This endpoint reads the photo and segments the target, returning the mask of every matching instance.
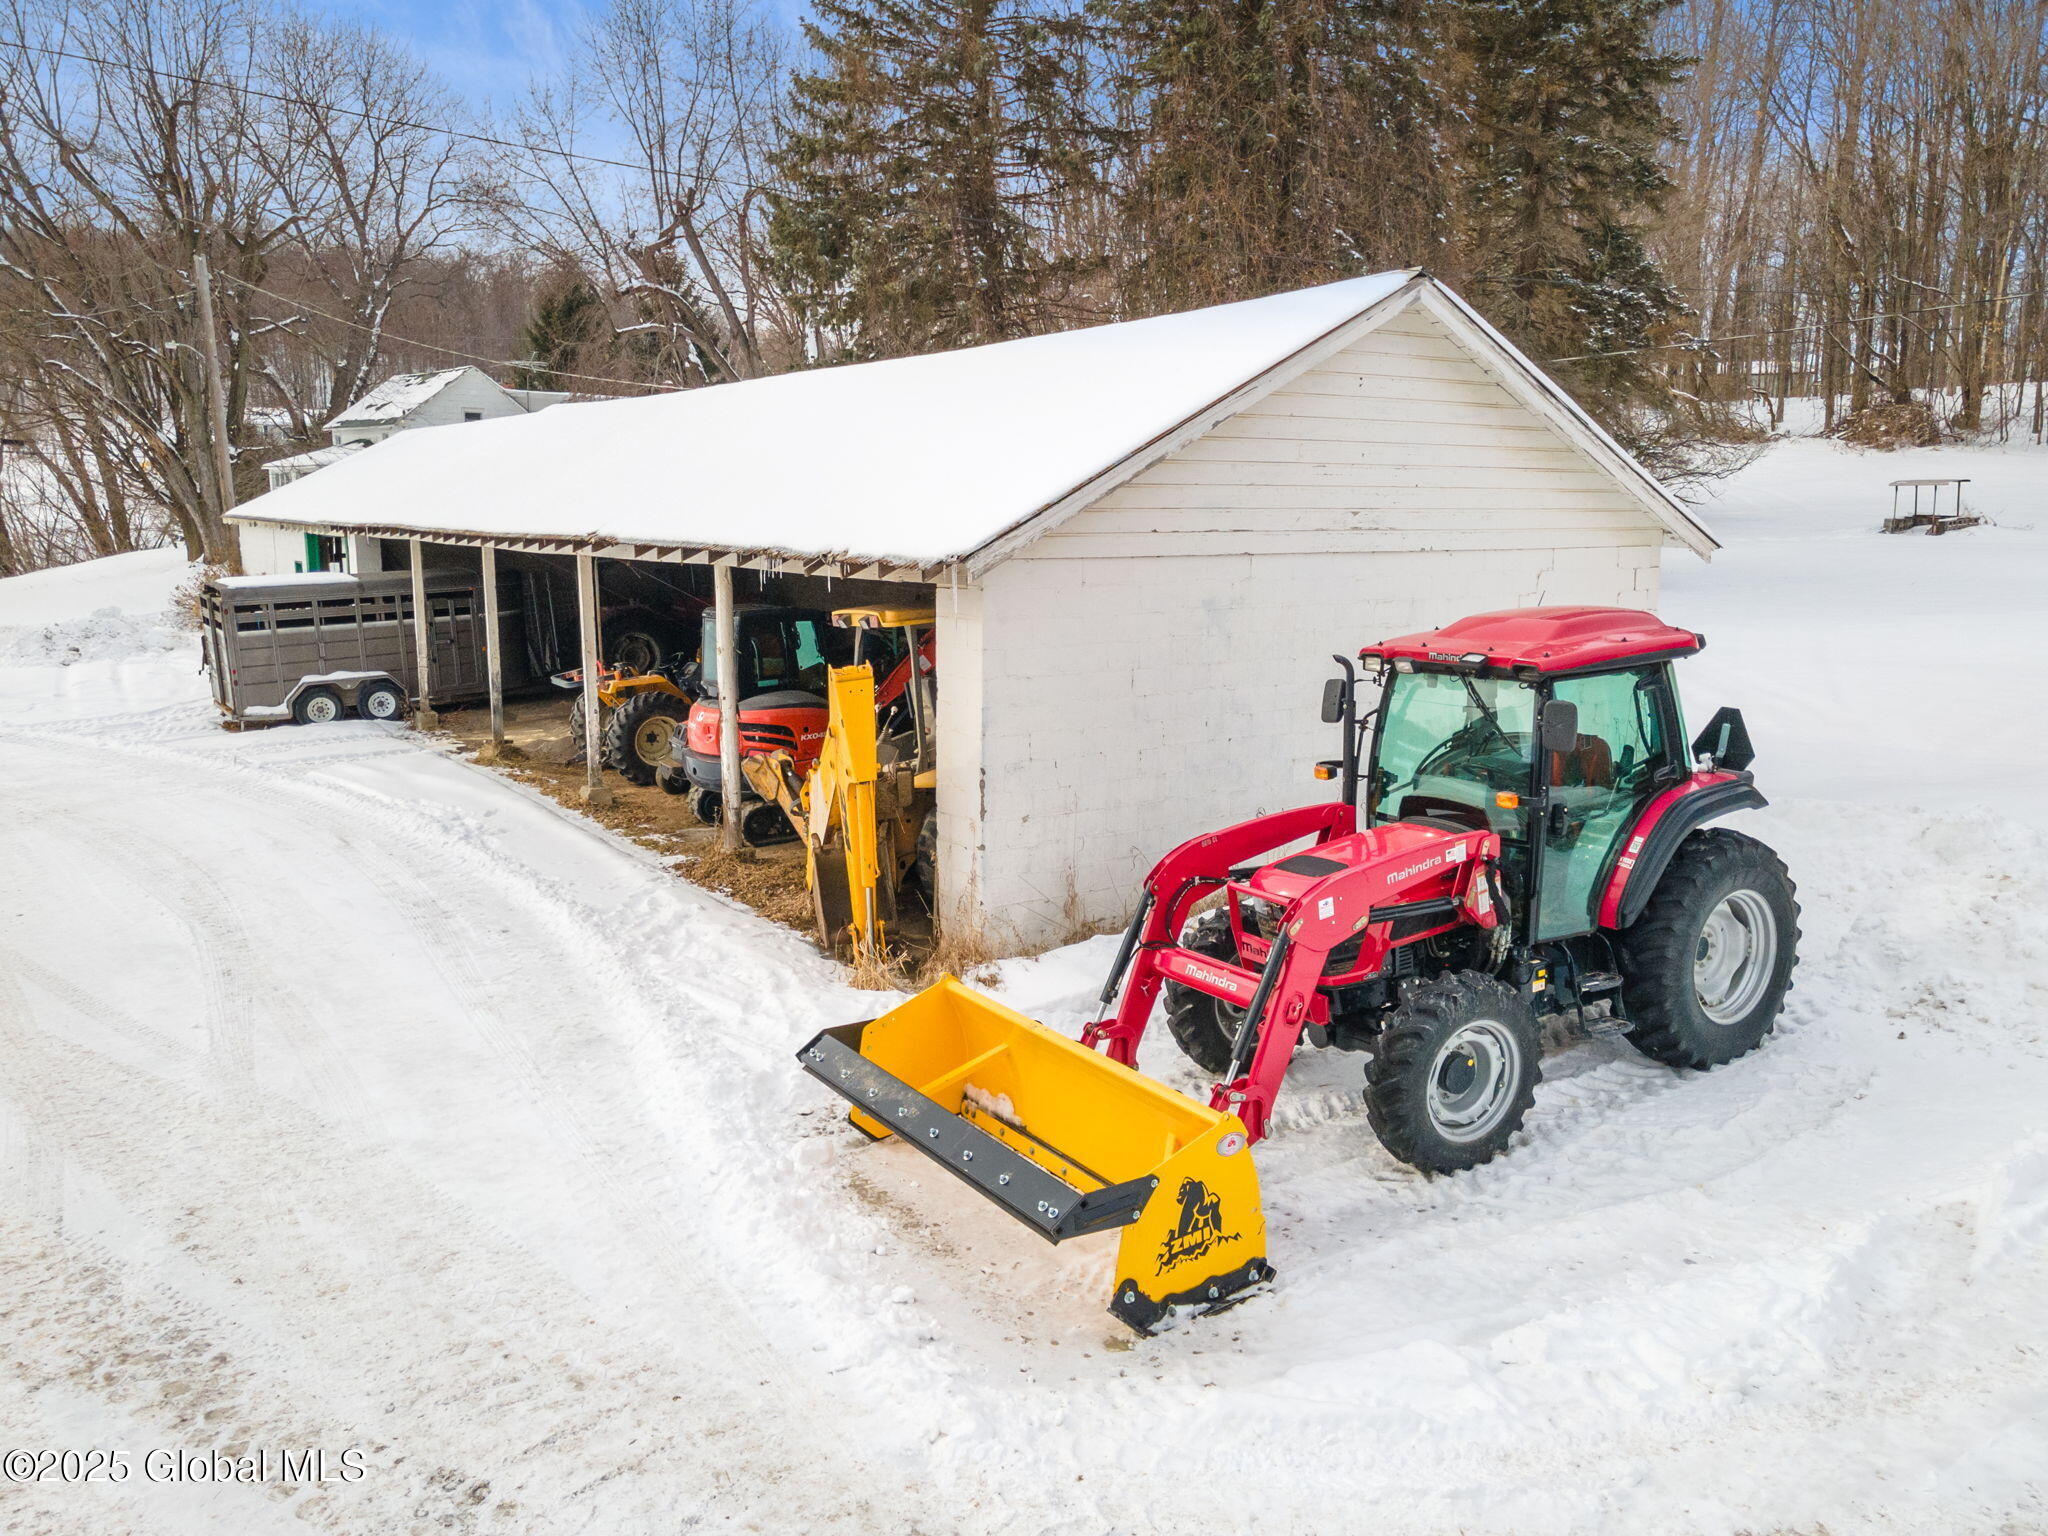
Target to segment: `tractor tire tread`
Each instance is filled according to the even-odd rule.
[[[1730,1062],[1758,1048],[1772,1031],[1798,962],[1799,916],[1796,889],[1783,862],[1768,845],[1729,828],[1712,827],[1693,831],[1674,853],[1646,907],[1635,923],[1615,935],[1624,979],[1622,1001],[1631,1025],[1626,1038],[1645,1056],[1674,1067],[1702,1070]],[[1761,1028],[1701,1026],[1691,990],[1693,952],[1709,901],[1737,870],[1761,870],[1767,883],[1780,884],[1789,913],[1779,936],[1781,980],[1774,984],[1749,1017],[1768,1011]]]
[[[1541,1030],[1531,1008],[1513,987],[1485,973],[1462,970],[1407,984],[1366,1060],[1364,1097],[1369,1123],[1380,1141],[1397,1159],[1428,1173],[1462,1172],[1492,1161],[1521,1128],[1541,1078]],[[1443,1042],[1459,1024],[1481,1013],[1514,1027],[1528,1070],[1503,1118],[1484,1138],[1468,1143],[1452,1143],[1434,1132],[1417,1089],[1417,1074],[1425,1072]]]
[[[602,727],[602,764],[636,785],[653,785],[661,765],[642,760],[634,749],[634,739],[640,729],[650,718],[663,717],[681,724],[687,705],[670,694],[650,690],[632,693],[610,712]]]
[[[1194,988],[1169,980],[1162,989],[1167,1027],[1181,1050],[1193,1063],[1215,1078],[1228,1069],[1235,1027],[1221,1016],[1217,999]],[[1182,948],[1234,964],[1240,960],[1228,909],[1219,907],[1195,916],[1183,929],[1179,940]]]

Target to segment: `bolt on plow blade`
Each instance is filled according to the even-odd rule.
[[[804,1068],[854,1105],[851,1121],[870,1137],[899,1136],[1052,1243],[1101,1232],[1119,1232],[1116,1288],[1109,1311],[1140,1334],[1151,1334],[1176,1317],[1220,1310],[1270,1278],[1257,1177],[1241,1123],[945,977],[880,1019],[824,1030],[797,1053]]]

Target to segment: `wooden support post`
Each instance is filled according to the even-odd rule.
[[[497,570],[497,548],[487,543],[481,549],[482,582],[484,589],[485,649],[491,736],[477,754],[478,762],[493,763],[523,756],[521,750],[506,743],[504,727],[502,648],[502,623]]]
[[[603,780],[600,711],[598,692],[602,663],[600,654],[598,598],[594,556],[580,553],[575,556],[581,642],[581,670],[583,681],[580,702],[584,717],[586,753],[586,784],[580,795],[585,803],[602,807],[612,804],[612,793]]]
[[[741,848],[741,793],[744,787],[740,771],[739,696],[736,636],[731,565],[720,563],[714,565],[715,653],[719,691],[722,828],[721,847],[736,854]]]
[[[422,540],[414,538],[409,540],[412,603],[414,612],[414,641],[416,666],[414,724],[417,729],[429,730],[438,728],[439,718],[431,703],[432,687],[432,646],[431,617],[425,581]]]

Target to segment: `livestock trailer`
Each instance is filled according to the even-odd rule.
[[[216,705],[236,722],[333,720],[353,710],[371,719],[399,717],[418,692],[412,588],[409,573],[330,573],[218,578],[202,590],[202,641]],[[486,697],[485,610],[480,576],[465,572],[426,573],[431,645],[431,704],[462,702]],[[530,682],[517,584],[501,580],[500,634],[504,689],[510,692]]]

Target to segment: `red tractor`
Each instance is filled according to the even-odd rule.
[[[1621,1035],[1650,1058],[1681,1068],[1709,1068],[1752,1051],[1775,1024],[1796,960],[1798,906],[1785,867],[1763,843],[1705,822],[1764,803],[1747,772],[1753,754],[1739,713],[1723,709],[1687,747],[1672,663],[1701,649],[1702,637],[1635,610],[1557,607],[1487,614],[1362,649],[1358,663],[1382,688],[1375,707],[1359,713],[1359,671],[1344,657],[1324,696],[1324,719],[1342,728],[1342,754],[1315,771],[1341,787],[1339,800],[1264,816],[1181,844],[1153,868],[1102,995],[1103,1016],[1074,1041],[947,977],[875,1021],[823,1030],[798,1053],[805,1069],[853,1104],[853,1123],[870,1136],[901,1138],[1052,1242],[1119,1230],[1113,1313],[1138,1331],[1229,1306],[1272,1276],[1250,1143],[1267,1135],[1288,1063],[1301,1041],[1363,1053],[1368,1120],[1395,1157],[1435,1174],[1489,1162],[1515,1135],[1534,1098],[1545,1018]],[[1144,1030],[1159,1004],[1176,1042],[1215,1084],[1204,1107],[1134,1069]]]
[[[1796,960],[1798,906],[1785,867],[1762,842],[1704,822],[1765,803],[1747,770],[1754,756],[1738,711],[1721,710],[1687,752],[1672,661],[1701,649],[1704,638],[1631,609],[1541,608],[1488,614],[1361,649],[1360,668],[1384,687],[1377,707],[1360,716],[1353,665],[1326,687],[1324,718],[1342,727],[1343,756],[1316,769],[1341,785],[1340,801],[1273,814],[1182,844],[1153,869],[1103,998],[1122,1002],[1082,1038],[1131,1065],[1157,996],[1180,1049],[1217,1080],[1211,1107],[1237,1114],[1252,1141],[1264,1136],[1287,1063],[1300,1039],[1366,1054],[1366,1106],[1375,1132],[1399,1159],[1436,1173],[1488,1162],[1519,1129],[1539,1079],[1540,1017],[1559,1014],[1675,1067],[1710,1068],[1754,1049],[1775,1024]],[[1258,855],[1308,838],[1314,845],[1267,864]],[[1191,918],[1201,898],[1221,892],[1223,904]]]

